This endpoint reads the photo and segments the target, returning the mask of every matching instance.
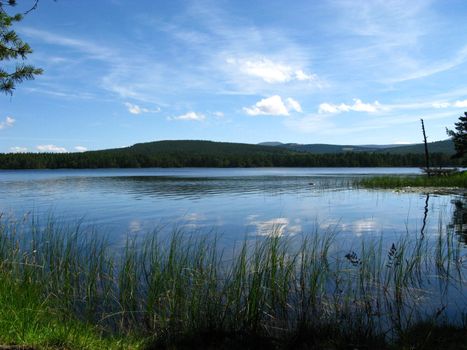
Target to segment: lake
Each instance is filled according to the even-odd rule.
[[[431,195],[428,199],[425,194],[353,188],[352,182],[356,178],[381,174],[408,175],[421,173],[418,168],[273,168],[248,169],[124,169],[0,171],[0,211],[6,216],[19,218],[28,213],[41,217],[48,215],[72,221],[81,221],[95,226],[99,232],[105,232],[113,242],[123,241],[127,234],[141,234],[163,228],[171,230],[176,227],[189,232],[211,232],[219,234],[228,241],[269,234],[273,230],[282,235],[293,235],[303,232],[307,233],[319,230],[337,230],[343,239],[353,242],[362,237],[382,237],[386,240],[394,239],[407,232],[420,232],[425,221],[425,235],[438,235],[438,224],[450,225],[455,208],[455,197],[450,195]]]
[[[333,259],[331,264],[340,277],[325,283],[332,298],[341,298],[337,284],[341,277],[348,281],[348,294],[359,301],[358,278],[364,277],[363,289],[396,303],[399,299],[372,290],[371,275],[362,274],[367,268],[359,259],[366,250],[362,244],[377,242],[375,254],[386,260],[379,268],[381,275],[377,281],[385,286],[382,290],[386,291],[398,285],[396,276],[406,276],[405,305],[398,305],[410,316],[417,306],[422,313],[435,314],[441,309],[449,322],[462,322],[467,306],[465,295],[465,276],[467,265],[465,198],[455,195],[440,195],[357,188],[354,181],[362,177],[387,174],[398,175],[420,175],[419,168],[323,168],[199,169],[178,169],[37,170],[0,172],[0,210],[2,218],[29,222],[32,217],[44,224],[50,216],[61,222],[89,225],[95,234],[105,234],[114,248],[124,246],[128,236],[139,238],[155,231],[169,233],[180,230],[191,235],[216,236],[218,246],[225,248],[233,247],[240,241],[257,240],[272,236],[290,237],[292,241],[303,234],[320,235],[336,235],[329,256]],[[422,262],[412,252],[433,252]],[[390,324],[391,311],[390,307],[381,318],[384,324]],[[405,251],[408,260],[398,262],[397,254]],[[374,258],[370,255],[365,257],[368,264]],[[398,264],[405,267],[399,272]],[[417,268],[412,271],[412,261]]]

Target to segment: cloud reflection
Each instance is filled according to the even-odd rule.
[[[302,232],[302,227],[299,222],[301,220],[295,220],[292,224],[288,218],[282,217],[273,218],[268,220],[258,220],[258,215],[250,215],[247,219],[250,225],[255,226],[256,229],[255,232],[258,236],[274,236],[293,235]]]
[[[128,229],[130,233],[136,233],[141,232],[143,226],[141,222],[138,220],[131,220],[129,224]]]
[[[361,237],[363,235],[380,232],[382,226],[380,222],[374,218],[362,218],[345,223],[337,219],[329,219],[324,221],[319,224],[320,229],[336,232],[349,232],[357,237]]]

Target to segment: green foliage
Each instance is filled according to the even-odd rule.
[[[126,148],[78,153],[66,153],[56,154],[48,153],[0,154],[0,169],[32,169],[83,168],[123,168],[172,167],[319,167],[384,167],[399,166],[406,167],[411,166],[420,167],[424,165],[424,154],[399,154],[355,152],[328,154],[318,154],[298,152],[278,147],[263,146],[247,144],[201,141],[160,141],[138,144]],[[458,165],[458,161],[443,153],[432,153],[431,158],[433,166],[441,166]]]
[[[411,176],[379,176],[358,180],[357,185],[368,188],[388,188],[395,189],[393,188],[414,187],[450,187],[467,188],[467,172],[463,172],[445,176],[429,176],[425,175]]]
[[[2,271],[0,275],[0,323],[0,345],[7,344],[21,346],[21,349],[74,349],[78,350],[85,349],[132,349],[140,348],[143,343],[144,339],[137,340],[133,338],[113,337],[109,336],[105,337],[99,329],[92,325],[80,321],[71,314],[66,314],[63,309],[54,305],[53,295],[44,295],[43,289],[39,283],[30,279],[18,278],[18,274]]]
[[[2,62],[0,69],[0,91],[7,94],[12,94],[17,84],[21,83],[25,80],[30,80],[34,79],[36,75],[42,74],[42,70],[33,66],[22,63],[32,51],[29,45],[22,40],[12,28],[15,23],[19,22],[23,19],[23,15],[28,13],[37,7],[38,0],[36,0],[32,8],[31,8],[23,14],[19,13],[13,14],[8,13],[7,8],[16,6],[16,0],[7,0],[9,1],[0,0],[0,62]],[[20,60],[13,68],[9,61],[17,61]]]
[[[456,153],[453,157],[462,158],[466,155],[467,151],[467,112],[464,112],[464,116],[459,116],[459,121],[455,123],[455,130],[445,129],[447,130],[447,134],[451,137],[455,147]]]
[[[368,152],[375,153],[407,154],[417,154],[419,153],[424,154],[424,144],[416,144],[396,146],[395,145],[383,146],[371,146],[340,145],[320,144],[283,144],[276,147],[281,147],[300,152],[308,152],[317,154],[332,153],[343,153],[347,152],[368,153]],[[432,142],[428,144],[430,153],[442,153],[451,154],[455,153],[454,146],[451,140],[448,140]]]
[[[428,143],[428,147],[430,155],[437,153],[442,153],[451,155],[455,153],[454,145],[450,139],[447,140],[431,142]],[[424,154],[424,143],[412,145],[403,145],[395,147],[387,148],[383,150],[379,150],[378,152],[390,153],[397,154],[406,154],[411,153]]]

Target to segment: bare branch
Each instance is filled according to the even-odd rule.
[[[29,14],[29,13],[37,8],[39,1],[40,0],[35,0],[35,3],[34,4],[30,9],[23,13],[23,15],[25,15]]]

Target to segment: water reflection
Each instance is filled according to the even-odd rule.
[[[0,197],[6,198],[13,192],[23,197],[38,198],[50,198],[58,196],[75,197],[83,193],[128,194],[139,200],[148,197],[189,198],[196,199],[218,195],[244,196],[250,194],[261,193],[271,195],[280,195],[286,193],[292,193],[304,195],[308,194],[312,195],[319,191],[332,189],[334,190],[348,188],[351,183],[351,178],[330,176],[313,178],[302,176],[278,177],[268,176],[216,178],[145,176],[102,177],[70,177],[20,181],[7,181],[0,184]]]
[[[434,255],[439,263],[436,267],[443,271],[437,275],[452,275],[452,266],[460,261],[451,246],[436,245],[440,238],[453,237],[455,232],[460,241],[449,239],[449,243],[453,242],[467,245],[467,197],[440,196],[352,188],[351,183],[356,175],[322,174],[310,176],[310,170],[282,170],[274,176],[262,173],[251,177],[251,170],[234,170],[234,176],[226,176],[230,171],[224,170],[224,177],[214,170],[215,176],[204,170],[208,176],[201,176],[198,171],[183,169],[185,176],[168,176],[164,170],[157,176],[124,173],[117,176],[114,171],[89,172],[81,176],[57,176],[55,172],[36,178],[9,175],[9,179],[0,178],[0,212],[15,211],[17,219],[32,208],[34,215],[47,214],[52,206],[54,216],[75,220],[82,217],[90,224],[101,224],[97,231],[107,233],[114,247],[124,246],[128,234],[142,239],[149,232],[173,232],[175,228],[190,233],[206,235],[219,233],[221,247],[231,248],[237,242],[247,238],[264,240],[273,235],[299,240],[302,233],[318,237],[336,233],[336,239],[330,252],[335,259],[330,262],[343,268],[356,284],[361,276],[372,276],[364,260],[373,257],[364,249],[374,247],[384,260],[379,268],[388,278],[384,281],[405,281],[398,274],[412,266],[420,266],[420,270],[413,273],[414,278],[425,278],[425,284],[417,280],[411,284],[417,288],[408,290],[410,300],[428,299],[437,292],[446,294],[446,304],[465,303],[465,288],[448,292],[447,288],[437,287],[434,271],[423,270],[418,258],[423,253],[439,248]],[[465,263],[453,266],[465,273]],[[361,284],[363,288],[373,289],[375,284]],[[465,247],[458,251],[465,257]],[[384,293],[392,291],[384,286]],[[450,234],[446,235],[446,222]]]
[[[430,195],[427,192],[426,196],[424,210],[423,221],[421,231],[421,238],[423,239],[425,235],[425,231],[427,222],[428,214],[428,208]]]
[[[285,235],[290,236],[303,232],[303,228],[301,224],[301,219],[296,218],[292,221],[288,218],[284,217],[280,217],[274,218],[267,220],[260,220],[257,215],[251,215],[248,219],[248,225],[254,227],[253,232],[255,236],[281,236]]]
[[[238,196],[259,193],[278,195],[286,193],[298,193],[302,194],[307,193],[311,194],[314,192],[322,190],[348,188],[351,183],[351,178],[336,177],[328,176],[330,177],[315,178],[295,176],[285,177],[264,176],[246,177],[214,178],[199,178],[195,177],[189,178],[141,176],[132,176],[128,177],[111,177],[94,179],[99,181],[99,186],[109,186],[112,191],[116,189],[138,196],[198,198],[209,196],[228,194]]]
[[[452,200],[453,208],[453,213],[451,222],[448,227],[452,230],[458,235],[459,241],[467,245],[467,196],[465,195]]]
[[[117,174],[113,171],[87,172],[79,176],[52,172],[47,176],[43,174],[37,178],[10,175],[7,179],[0,179],[0,212],[14,211],[19,216],[31,209],[36,215],[53,211],[58,216],[76,219],[85,218],[89,223],[105,226],[111,232],[112,237],[123,236],[128,233],[142,234],[153,231],[154,227],[167,226],[170,231],[175,225],[190,230],[214,230],[233,239],[245,236],[264,236],[269,231],[275,230],[279,235],[292,236],[299,232],[310,233],[316,230],[341,232],[343,237],[352,243],[360,237],[380,237],[389,242],[407,232],[417,232],[432,237],[438,233],[438,218],[450,215],[455,209],[457,217],[467,205],[451,202],[451,196],[427,196],[416,193],[397,193],[390,191],[367,190],[352,188],[352,182],[358,174],[339,173],[340,169],[333,169],[334,173],[312,173],[310,169],[279,170],[263,171],[255,175],[258,170],[233,170],[233,176],[213,170],[205,170],[207,176],[201,176],[198,170],[183,169],[183,175],[168,176],[165,171],[152,170],[140,175],[135,169],[130,173]]]

